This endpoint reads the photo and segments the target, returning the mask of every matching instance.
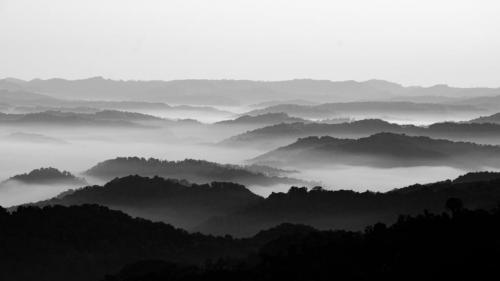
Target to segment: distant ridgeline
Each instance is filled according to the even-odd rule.
[[[412,115],[419,114],[428,116],[460,114],[462,112],[481,112],[482,110],[478,107],[468,104],[427,103],[402,101],[352,101],[350,102],[339,102],[315,104],[311,105],[289,104],[280,104],[267,107],[260,109],[256,109],[246,113],[248,115],[254,115],[278,113],[282,112],[296,117],[305,118],[328,118],[342,116],[353,116],[360,115],[364,116],[371,115],[389,115],[393,114],[397,115],[402,114]]]
[[[1,83],[6,81],[0,80],[0,90],[1,110],[23,113],[58,112],[85,113],[89,114],[101,111],[141,111],[145,112],[152,111],[175,112],[201,112],[211,114],[220,114],[227,115],[231,113],[207,106],[177,105],[169,105],[163,102],[151,101],[138,101],[135,98],[131,100],[127,99],[124,100],[122,96],[117,99],[108,99],[104,97],[106,95],[100,95],[94,99],[89,100],[89,96],[84,96],[74,99],[67,96],[67,88],[61,98],[54,97],[54,93],[44,94],[40,94],[38,91],[34,92],[27,91],[17,88],[10,88],[5,89]],[[147,119],[152,119],[148,116]]]
[[[44,80],[36,79],[25,81],[18,79],[0,79],[0,89],[37,93],[46,93],[52,97],[66,99],[141,100],[146,101],[212,105],[234,105],[259,103],[271,100],[278,100],[280,105],[292,102],[303,99],[307,92],[308,105],[322,102],[387,99],[388,97],[412,100],[426,100],[422,97],[434,97],[438,100],[445,101],[451,97],[465,97],[461,99],[454,99],[454,104],[431,107],[427,105],[421,106],[421,110],[432,111],[471,110],[498,105],[498,97],[500,93],[499,88],[458,88],[445,85],[437,85],[429,87],[407,87],[389,81],[379,80],[371,80],[359,82],[350,80],[346,81],[338,81],[303,79],[298,79],[283,81],[219,80],[190,79],[184,80],[161,81],[113,80],[100,77],[92,77],[87,79],[69,80],[57,78]],[[355,104],[358,110],[367,111],[367,102],[359,102]],[[353,111],[353,106],[345,106],[341,103],[335,103],[336,107],[332,109],[339,111],[338,107]],[[412,109],[411,103],[405,107],[400,105],[395,108]],[[379,106],[379,110],[383,110],[382,105],[375,104],[371,107]],[[323,108],[319,107],[312,110],[319,112]]]
[[[18,114],[12,114],[0,113],[0,125],[38,125],[42,124],[50,126],[74,126],[123,127],[147,127],[147,125],[160,124],[169,121],[149,115],[132,112],[110,110],[106,110],[89,113],[84,113],[64,111],[48,110],[48,111],[28,113]]]
[[[214,124],[216,125],[250,125],[252,124],[267,125],[285,123],[294,123],[298,122],[307,123],[312,121],[310,121],[302,118],[292,117],[285,113],[280,112],[278,113],[270,113],[259,115],[254,116],[248,115],[244,115],[237,118],[233,120],[229,120],[221,121]]]
[[[461,199],[467,208],[494,208],[500,201],[500,173],[471,173],[458,178],[453,181],[449,180],[425,185],[416,185],[398,189],[383,193],[369,192],[359,192],[344,190],[328,191],[318,187],[311,189],[293,187],[286,193],[274,193],[266,198],[255,195],[243,186],[237,184],[217,182],[209,184],[191,184],[185,181],[169,180],[157,177],[152,178],[132,176],[116,179],[103,186],[89,186],[55,198],[33,204],[38,206],[59,205],[99,204],[123,211],[134,216],[163,221],[188,230],[220,235],[229,234],[237,236],[251,236],[261,230],[283,223],[296,223],[309,225],[321,229],[342,229],[359,230],[370,224],[377,222],[393,223],[400,214],[414,214],[427,210],[435,212],[443,211],[443,202],[448,198],[453,197]]]

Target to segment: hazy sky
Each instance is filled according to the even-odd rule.
[[[500,86],[500,0],[461,0],[348,0],[342,1],[244,0],[79,0],[0,0],[0,77],[16,77],[26,79],[60,77],[73,79],[100,76],[117,79],[161,79],[165,80],[191,78],[279,80],[297,78],[311,78],[337,80],[363,80],[378,78],[408,84],[427,85],[441,83],[463,86]]]

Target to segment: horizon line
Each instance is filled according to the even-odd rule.
[[[94,76],[88,76],[84,78],[72,78],[74,79],[60,77],[42,78],[23,79],[11,76],[6,76],[0,79],[1,80],[10,80],[26,82],[58,80],[71,81],[80,81],[96,79],[118,82],[164,82],[189,81],[219,81],[250,82],[272,83],[296,81],[317,81],[337,83],[341,83],[352,82],[357,83],[380,82],[390,83],[406,88],[424,88],[443,87],[465,89],[483,88],[490,89],[500,89],[500,85],[495,87],[481,86],[456,86],[445,83],[441,83],[426,85],[405,84],[384,79],[376,78],[358,80],[352,79],[342,80],[338,80],[314,78],[297,78],[273,80],[251,79],[220,78],[188,78],[164,80],[165,79],[122,79],[108,78],[101,75]]]

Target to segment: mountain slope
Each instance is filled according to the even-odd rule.
[[[481,172],[473,172],[462,175],[456,178],[453,182],[456,183],[465,183],[472,182],[485,181],[489,181],[493,180],[500,179],[500,172],[490,172],[485,171]]]
[[[214,181],[223,181],[234,182],[246,185],[254,185],[267,186],[277,184],[305,184],[305,182],[297,179],[272,175],[268,176],[261,172],[247,170],[243,167],[234,165],[224,165],[208,161],[188,159],[181,161],[172,161],[160,160],[151,158],[149,159],[134,157],[128,157],[126,158],[117,158],[104,161],[91,168],[85,172],[86,175],[106,180],[130,175],[153,176],[158,176],[166,178],[184,179],[191,182],[204,183]]]
[[[450,213],[434,213],[426,212],[413,216],[402,216],[396,223],[389,225],[379,223],[368,226],[365,231],[353,232],[343,230],[333,231],[318,231],[305,229],[301,232],[287,233],[263,245],[257,254],[239,262],[229,261],[203,267],[189,268],[169,263],[156,261],[135,263],[126,267],[107,281],[128,281],[161,280],[177,281],[192,280],[215,280],[222,281],[245,280],[286,280],[293,281],[306,280],[311,281],[338,280],[356,280],[360,281],[377,280],[395,281],[400,280],[414,281],[427,280],[431,275],[433,280],[484,280],[496,275],[500,252],[500,213],[498,209],[490,210],[477,210],[455,209]]]
[[[495,113],[495,114],[487,116],[484,116],[470,120],[469,122],[474,123],[489,123],[500,124],[500,113]]]
[[[120,212],[94,205],[86,205],[75,207],[56,206],[43,208],[23,207],[11,213],[0,207],[2,252],[0,250],[0,280],[32,281],[101,280],[111,281],[176,280],[217,280],[221,281],[244,280],[330,280],[332,276],[345,280],[401,280],[401,276],[406,276],[404,280],[425,280],[429,275],[442,280],[478,279],[485,280],[497,273],[500,230],[500,213],[498,208],[491,211],[481,210],[453,209],[451,213],[434,214],[427,211],[416,216],[401,216],[392,226],[379,223],[368,226],[365,231],[353,232],[344,230],[332,231],[319,231],[307,226],[284,224],[262,232],[248,239],[238,239],[191,234],[162,223],[155,223],[141,219],[134,219]],[[415,265],[427,261],[414,272]]]
[[[117,127],[146,127],[150,124],[154,124],[163,123],[163,119],[143,114],[131,112],[126,112],[107,110],[93,113],[81,113],[54,111],[49,111],[21,114],[10,114],[0,113],[0,125],[16,126],[23,125],[40,125],[42,124],[48,126],[91,126],[104,127],[108,126]]]
[[[197,185],[175,180],[167,180],[159,177],[151,178],[136,176],[129,176],[115,179],[102,186],[90,186],[67,193],[50,200],[34,203],[39,206],[50,205],[66,205],[97,204],[120,210],[132,215],[154,220],[159,220],[186,229],[190,229],[211,217],[230,213],[239,209],[259,202],[262,198],[254,194],[243,186],[231,183],[214,182],[210,184]]]
[[[200,185],[158,178],[147,178],[132,176],[114,180],[103,186],[91,186],[61,195],[53,199],[36,203],[37,206],[56,205],[77,205],[89,203],[100,204],[123,211],[129,214],[154,220],[159,220],[194,231],[220,235],[251,236],[262,230],[284,223],[302,224],[322,229],[343,229],[358,230],[376,222],[392,222],[401,214],[412,214],[427,210],[438,212],[443,211],[443,203],[449,198],[460,198],[467,208],[482,208],[489,209],[495,207],[500,200],[500,177],[480,176],[473,174],[467,174],[452,181],[450,180],[423,185],[418,184],[382,193],[341,190],[328,191],[318,187],[309,190],[305,188],[291,187],[287,193],[274,193],[266,198],[259,197],[240,185],[229,183],[216,183]]]
[[[423,103],[391,101],[367,101],[365,102],[329,103],[314,105],[283,104],[272,106],[266,108],[253,110],[245,114],[248,115],[255,115],[275,113],[285,113],[291,116],[303,118],[327,118],[351,116],[349,117],[364,116],[378,117],[395,115],[396,116],[403,114],[408,116],[410,115],[443,116],[457,114],[465,112],[481,112],[480,108],[475,107],[468,105],[459,105],[428,103]]]
[[[262,229],[285,222],[309,225],[321,229],[344,229],[357,230],[364,229],[367,225],[377,222],[393,223],[400,214],[414,214],[427,210],[433,212],[443,212],[443,203],[449,198],[458,198],[462,200],[467,208],[494,208],[500,201],[500,179],[496,178],[492,180],[463,182],[450,180],[424,185],[418,184],[384,193],[360,192],[345,190],[328,191],[319,187],[311,189],[293,187],[286,193],[273,193],[263,201],[226,216],[222,216],[211,219],[198,227],[197,229],[205,233],[212,233],[217,234],[230,233],[237,236],[250,236]]]
[[[291,117],[285,113],[266,113],[266,114],[251,116],[253,115],[244,115],[233,120],[229,120],[221,121],[214,124],[217,125],[236,126],[251,125],[266,126],[276,124],[285,123],[308,122],[307,120],[300,118],[295,117]]]
[[[445,138],[460,141],[471,141],[481,143],[491,143],[500,140],[500,124],[478,123],[459,123],[449,122],[435,123],[428,126],[400,125],[377,119],[366,119],[357,121],[335,124],[307,123],[280,124],[257,129],[228,138],[218,143],[223,146],[244,147],[254,147],[262,149],[273,149],[293,142],[300,138],[312,136],[330,136],[340,138],[357,138],[364,137],[383,132],[416,136],[426,136],[436,138]]]
[[[439,139],[432,139],[428,137],[418,137],[389,133],[378,133],[365,138],[355,139],[340,139],[329,137],[311,137],[300,139],[294,143],[277,149],[254,158],[249,162],[264,164],[275,164],[295,166],[333,165],[337,164],[348,165],[358,165],[382,167],[392,167],[409,166],[430,165],[479,168],[484,167],[500,167],[500,146],[477,145],[473,143],[457,142]]]
[[[1,183],[2,184],[16,183],[31,185],[66,185],[73,186],[78,185],[82,186],[87,184],[86,180],[75,176],[69,172],[65,171],[60,171],[51,167],[46,168],[42,168],[33,170],[28,173],[16,175],[11,177],[7,180]]]
[[[158,259],[186,264],[197,264],[209,259],[216,259],[224,257],[242,257],[250,253],[255,246],[246,246],[229,238],[205,236],[200,234],[190,234],[184,231],[162,223],[156,223],[142,219],[135,219],[121,212],[110,210],[104,207],[95,205],[71,206],[73,207],[54,206],[41,208],[31,207],[20,207],[11,213],[0,207],[0,239],[2,247],[0,254],[0,280],[28,280],[51,281],[72,280],[76,281],[99,280],[106,274],[116,272],[126,264],[142,260]]]

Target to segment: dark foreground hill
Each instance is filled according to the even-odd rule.
[[[92,186],[63,194],[53,199],[34,204],[40,206],[59,204],[62,205],[99,204],[123,211],[132,215],[165,222],[194,231],[220,235],[251,236],[262,230],[283,223],[291,223],[308,225],[320,229],[340,229],[359,230],[373,223],[380,222],[393,223],[399,214],[413,214],[428,210],[438,212],[444,211],[442,202],[451,196],[461,199],[467,208],[491,208],[500,202],[500,174],[471,173],[460,177],[453,181],[449,180],[425,185],[415,185],[383,193],[340,190],[330,191],[317,187],[311,189],[292,187],[287,193],[274,193],[266,198],[255,195],[241,185],[229,183],[216,183],[200,185],[158,178],[148,178],[132,176],[114,180],[103,186]]]
[[[500,201],[500,177],[489,177],[482,179],[476,175],[476,181],[449,180],[425,185],[415,185],[383,193],[368,192],[359,192],[344,190],[328,191],[318,187],[311,189],[293,187],[286,193],[274,193],[257,204],[252,205],[226,216],[213,218],[196,228],[205,233],[223,234],[228,233],[238,236],[247,236],[252,235],[263,229],[285,222],[309,225],[321,229],[339,229],[360,230],[370,224],[377,222],[393,223],[399,214],[414,214],[427,210],[438,212],[443,211],[442,202],[451,197],[461,198],[467,208],[494,208]]]
[[[484,181],[490,181],[495,180],[500,178],[500,172],[493,172],[484,171],[480,172],[473,172],[462,175],[453,180],[454,183],[466,183]]]
[[[500,251],[500,212],[497,208],[494,212],[464,210],[459,208],[453,208],[453,216],[446,213],[438,215],[426,213],[413,217],[402,216],[395,224],[388,227],[380,223],[369,227],[363,232],[333,231],[313,231],[284,235],[262,246],[257,255],[238,261],[231,260],[218,262],[204,267],[189,267],[158,261],[140,262],[125,267],[119,274],[105,278],[106,281],[211,280],[226,281],[239,280],[287,280],[291,281],[356,280],[485,280],[496,274]],[[449,200],[451,208],[455,200]]]
[[[155,223],[142,219],[134,219],[120,212],[94,205],[68,207],[56,206],[43,208],[29,207],[20,207],[11,214],[0,208],[0,280],[20,281],[25,280],[54,281],[72,280],[77,281],[97,280],[106,274],[116,272],[126,264],[146,259],[158,259],[193,264],[200,263],[209,258],[217,258],[227,256],[243,256],[248,251],[238,243],[229,238],[218,238],[189,233],[162,223]]]
[[[424,166],[448,166],[466,168],[500,167],[500,146],[483,145],[467,142],[455,142],[447,140],[403,135],[390,133],[378,133],[365,138],[355,139],[341,139],[330,137],[309,137],[301,139],[292,144],[277,149],[259,156],[251,160],[252,163],[309,167],[321,165],[356,165],[380,167]]]
[[[246,185],[253,185],[268,186],[278,184],[307,184],[306,182],[296,179],[285,177],[265,174],[263,169],[257,170],[235,165],[226,165],[200,160],[187,159],[182,161],[174,161],[160,160],[152,158],[147,159],[136,157],[120,157],[99,163],[85,172],[86,175],[99,178],[105,180],[109,180],[118,177],[122,177],[130,175],[138,175],[151,177],[156,176],[167,178],[184,179],[191,182],[200,183],[204,183],[214,181],[219,181],[234,182]]]
[[[402,216],[391,226],[379,223],[366,228],[364,232],[336,231],[320,231],[298,225],[282,225],[246,239],[238,239],[191,234],[162,223],[154,223],[141,219],[134,219],[120,212],[94,205],[71,207],[22,207],[10,214],[0,207],[0,279],[16,281],[59,281],[74,280],[139,281],[216,280],[220,281],[247,280],[307,280],[314,281],[338,279],[347,280],[428,280],[429,276],[438,280],[486,280],[496,275],[500,252],[500,211],[466,210],[455,197],[446,201],[446,205],[451,212],[438,215],[427,212],[414,217]]]
[[[120,210],[132,215],[156,221],[162,221],[186,229],[191,230],[196,226],[210,218],[216,216],[226,215],[259,202],[264,199],[254,194],[243,186],[231,183],[215,182],[200,185],[176,180],[169,180],[157,177],[151,178],[136,176],[128,176],[123,178],[117,178],[102,186],[90,186],[61,195],[53,199],[36,203],[37,206],[52,205],[66,205],[97,204]]]

